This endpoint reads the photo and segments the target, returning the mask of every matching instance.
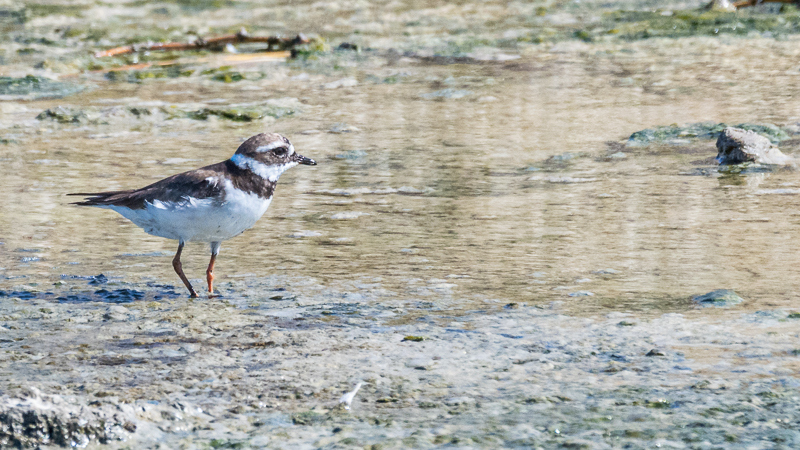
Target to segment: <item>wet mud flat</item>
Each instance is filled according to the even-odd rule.
[[[265,5],[184,0],[154,5],[81,3],[1,6],[0,103],[0,215],[0,447],[175,448],[651,448],[794,448],[800,446],[798,399],[800,257],[793,244],[799,232],[800,174],[796,168],[749,164],[719,167],[713,140],[728,124],[759,132],[792,158],[800,151],[798,11],[788,6],[733,14],[695,9],[702,2],[683,2],[657,11],[638,1],[541,4],[366,4]],[[70,207],[65,192],[135,187],[228,157],[244,138],[263,131],[281,132],[320,166],[283,175],[270,210],[254,229],[225,243],[216,269],[222,298],[189,300],[169,267],[175,244],[148,236],[111,212]],[[200,52],[188,55],[145,53],[101,60],[89,55],[98,48],[237,32],[243,25],[253,34],[312,32],[327,38],[291,59]],[[191,279],[204,271],[208,251],[190,243],[183,262]],[[362,382],[349,410],[339,406],[340,396]]]
[[[397,61],[383,55],[323,54],[322,61],[347,61],[346,75],[325,73],[314,60],[276,65],[273,76],[230,84],[198,77],[195,98],[159,99],[162,92],[179,92],[185,80],[152,80],[141,84],[99,80],[87,97],[17,103],[5,117],[14,141],[3,145],[3,188],[11,197],[2,214],[0,329],[1,424],[6,446],[85,445],[89,448],[353,448],[514,447],[635,448],[792,447],[798,445],[798,322],[795,299],[800,287],[794,274],[798,172],[790,168],[716,166],[713,139],[725,123],[756,129],[774,139],[787,154],[797,154],[798,116],[792,98],[794,69],[789,61],[713,89],[695,80],[733,73],[764,49],[793,55],[795,44],[753,39],[748,49],[701,39],[686,74],[658,68],[684,53],[679,42],[637,44],[629,52],[603,53],[583,42],[539,50],[511,62],[444,64],[420,58]],[[315,172],[291,173],[282,178],[274,205],[256,228],[224,245],[217,271],[223,299],[189,301],[170,269],[173,243],[150,237],[106,211],[72,209],[63,194],[93,185],[132,186],[220,159],[242,138],[266,128],[288,134],[301,151],[321,161]],[[702,308],[690,298],[719,288],[735,289],[746,301],[726,308]],[[247,116],[196,113],[223,104],[244,105],[258,91],[260,106],[282,113]],[[207,252],[198,245],[187,248],[187,274],[197,276]],[[362,382],[349,411],[337,406],[340,395]],[[731,57],[716,67],[690,65],[722,51]],[[392,106],[363,112],[389,95],[398,100]],[[779,87],[764,83],[775,77],[787,82]]]
[[[73,302],[42,293],[33,298],[3,297],[0,319],[2,326],[3,439],[6,448],[44,443],[109,448],[374,448],[492,447],[649,448],[695,448],[741,446],[752,448],[794,447],[799,443],[797,390],[798,314],[778,309],[750,312],[716,309],[709,315],[706,309],[641,317],[619,312],[588,318],[565,314],[558,302],[539,305],[494,303],[480,310],[463,310],[447,295],[422,303],[372,285],[351,291],[319,290],[316,280],[277,277],[238,279],[223,300],[171,299]],[[338,406],[340,395],[362,382],[349,411]],[[21,429],[12,414],[29,413],[27,425]],[[142,290],[149,288],[132,284],[125,289]]]

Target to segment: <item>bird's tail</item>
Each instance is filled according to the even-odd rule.
[[[71,202],[70,204],[82,206],[105,206],[113,204],[112,198],[120,194],[125,194],[131,191],[109,191],[111,192],[89,193],[69,193],[68,196],[80,196],[87,197],[83,201],[75,202]]]

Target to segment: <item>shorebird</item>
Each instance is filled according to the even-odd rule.
[[[89,197],[73,205],[92,206],[114,210],[151,235],[178,240],[179,246],[172,262],[175,271],[189,291],[193,299],[198,295],[182,270],[181,254],[186,242],[206,242],[210,244],[211,256],[206,273],[209,297],[213,297],[214,265],[222,242],[240,234],[253,226],[269,207],[279,177],[286,170],[299,164],[316,165],[315,161],[298,154],[288,139],[278,134],[262,133],[251,137],[241,144],[232,157],[225,161],[168,177],[141,189],[108,192],[67,194]]]

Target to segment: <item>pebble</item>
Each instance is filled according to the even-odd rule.
[[[370,215],[369,213],[359,212],[354,211],[352,212],[347,212],[337,213],[330,216],[331,219],[336,220],[347,220],[356,219],[360,217]]]
[[[353,87],[358,85],[358,81],[354,78],[344,78],[331,82],[327,83],[322,86],[323,89],[336,89],[344,87]]]

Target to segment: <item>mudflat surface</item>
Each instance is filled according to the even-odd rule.
[[[796,237],[800,175],[795,169],[761,166],[718,168],[714,140],[724,124],[762,131],[789,156],[799,147],[797,12],[766,9],[729,14],[698,12],[699,3],[676,2],[656,11],[643,2],[423,5],[400,2],[346,6],[329,2],[277,5],[203,1],[148,4],[71,3],[55,11],[36,4],[5,6],[0,74],[5,89],[0,95],[0,402],[0,408],[38,407],[108,422],[110,440],[102,445],[95,435],[77,443],[92,448],[378,448],[437,447],[704,448],[797,446],[799,329]],[[169,263],[177,244],[145,233],[111,211],[70,206],[65,193],[132,188],[229,157],[244,138],[266,130],[283,134],[319,166],[294,168],[282,176],[270,209],[253,229],[223,244],[216,271],[221,298],[189,300]],[[91,58],[90,51],[150,39],[178,40],[236,32],[242,25],[255,35],[305,32],[322,38],[295,59],[272,55],[210,53]],[[191,243],[184,252],[184,270],[201,287],[209,250]],[[701,303],[691,298],[719,289],[733,290],[742,300]],[[337,406],[340,396],[362,382],[349,411]],[[341,42],[356,43],[361,51],[335,50]]]

